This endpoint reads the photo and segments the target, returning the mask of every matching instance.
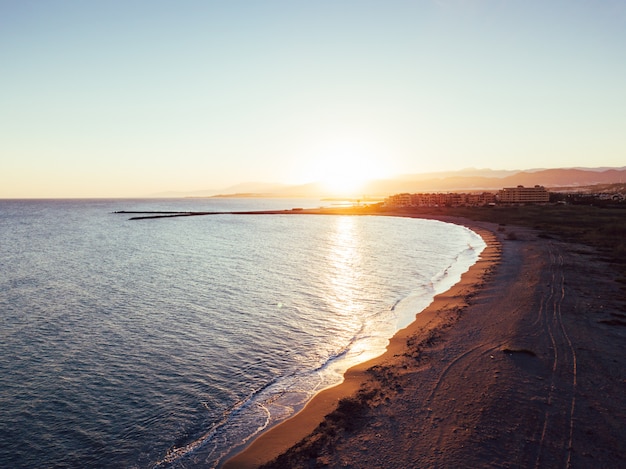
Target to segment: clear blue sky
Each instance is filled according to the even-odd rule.
[[[222,188],[245,180],[294,183],[333,178],[333,167],[358,167],[360,177],[459,169],[469,167],[508,169],[573,166],[626,166],[626,2],[620,0],[514,1],[445,0],[327,1],[132,1],[0,0],[0,197],[69,197],[140,196],[162,191]]]

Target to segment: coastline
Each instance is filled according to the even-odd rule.
[[[416,315],[415,320],[406,327],[400,330],[391,338],[386,350],[382,355],[352,367],[345,372],[343,382],[318,393],[307,403],[305,407],[293,416],[260,434],[251,443],[220,466],[225,469],[250,469],[259,467],[271,461],[308,436],[325,420],[326,416],[336,409],[340,400],[350,397],[358,393],[369,380],[369,370],[378,366],[383,366],[389,361],[405,353],[406,343],[409,338],[419,335],[425,337],[440,327],[449,327],[451,318],[441,311],[460,310],[467,305],[467,301],[483,283],[485,277],[499,260],[500,244],[491,230],[472,222],[448,217],[414,217],[433,219],[465,226],[480,235],[487,245],[477,260],[462,276],[460,281],[448,290],[436,296],[428,307]],[[314,214],[326,214],[329,210],[306,210]],[[385,216],[408,216],[400,213],[390,213]],[[336,214],[336,209],[330,213]]]
[[[621,293],[607,263],[590,247],[545,238],[529,228],[501,226],[446,216],[415,216],[464,225],[482,236],[487,245],[479,259],[453,288],[443,293],[407,327],[397,332],[383,355],[347,370],[344,383],[317,394],[297,415],[259,435],[251,444],[221,465],[226,469],[304,467],[537,467],[618,467],[626,462],[626,398],[622,396],[626,377],[626,310]],[[405,213],[386,213],[392,216],[412,216]]]

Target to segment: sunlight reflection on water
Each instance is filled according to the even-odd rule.
[[[288,417],[316,392],[341,380],[343,372],[351,365],[380,354],[401,322],[410,320],[433,292],[423,285],[454,280],[456,263],[465,269],[473,260],[460,254],[478,240],[462,228],[430,221],[374,217],[308,216],[216,216],[132,223],[112,211],[136,207],[193,210],[231,208],[230,201],[30,201],[0,202],[0,292],[3,327],[0,331],[0,386],[7,394],[0,411],[0,431],[12,437],[0,446],[0,467],[67,466],[90,467],[151,467],[169,453],[173,458],[170,467],[211,467],[226,453],[267,425]]]

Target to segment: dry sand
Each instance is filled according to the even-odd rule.
[[[453,289],[440,295],[410,326],[396,333],[384,355],[347,371],[344,383],[319,394],[296,416],[261,435],[244,451],[227,462],[224,468],[306,468],[313,467],[384,468],[532,467],[537,468],[626,468],[626,309],[619,288],[606,264],[589,248],[540,237],[530,229],[509,227],[499,233],[497,225],[445,218],[478,231],[488,244],[480,259]]]

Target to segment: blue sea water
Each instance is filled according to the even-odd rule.
[[[338,382],[348,366],[381,354],[389,338],[429,304],[435,294],[448,289],[477,260],[485,242],[466,228],[434,221],[402,218],[288,215],[223,215],[132,221],[118,210],[231,211],[321,206],[318,200],[208,199],[135,200],[0,200],[0,467],[99,468],[216,467],[237,448],[269,426],[295,413],[318,391]]]

